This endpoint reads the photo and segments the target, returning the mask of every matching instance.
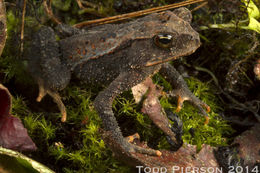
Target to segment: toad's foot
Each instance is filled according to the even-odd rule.
[[[126,139],[128,143],[130,143],[135,151],[139,153],[146,154],[150,155],[161,156],[162,154],[159,150],[149,149],[137,146],[136,144],[135,146],[135,141],[139,142],[140,140],[140,135],[137,133],[134,134],[124,138]]]
[[[62,114],[62,122],[66,121],[66,110],[57,91],[64,89],[68,84],[70,80],[71,76],[71,72],[67,65],[62,62],[60,58],[61,54],[60,50],[60,46],[56,39],[55,33],[52,28],[48,27],[42,27],[33,37],[32,43],[29,53],[30,51],[28,58],[27,56],[28,62],[29,71],[37,82],[39,86],[39,95],[36,101],[40,102],[43,97],[48,93],[58,105],[59,109]]]
[[[39,88],[39,93],[37,98],[36,101],[39,102],[43,99],[46,94],[50,95],[53,99],[56,104],[57,104],[60,111],[62,115],[61,121],[64,122],[66,121],[67,117],[66,108],[61,99],[61,97],[60,97],[58,92],[56,91],[54,91],[44,86],[44,84],[43,80],[39,79],[37,80]]]
[[[131,145],[127,146],[126,147],[126,151],[137,153],[145,154],[153,156],[159,156],[159,157],[163,154],[158,150],[150,149],[141,147],[133,144],[129,143]]]
[[[137,133],[134,134],[124,138],[130,143],[134,142],[135,140],[139,140],[140,139],[140,135]]]
[[[102,135],[107,145],[109,145],[112,150],[116,153],[121,155],[122,154],[130,155],[138,153],[153,156],[160,156],[163,154],[158,150],[156,150],[148,148],[146,145],[142,147],[143,146],[137,146],[141,144],[140,139],[140,137],[138,133],[135,134],[124,138],[122,140],[118,140],[113,137],[113,133],[115,132],[101,130],[103,135]]]
[[[169,64],[164,64],[161,69],[160,72],[170,83],[175,89],[172,91],[170,93],[171,96],[177,97],[178,100],[177,109],[176,111],[179,112],[181,109],[184,101],[186,100],[190,102],[193,105],[198,108],[202,115],[203,114],[205,117],[205,124],[208,124],[209,122],[209,118],[207,112],[210,112],[210,107],[205,103],[196,97],[188,88],[183,78],[173,66]],[[204,107],[206,110],[206,111],[202,108]]]
[[[205,119],[205,124],[208,124],[209,122],[209,118],[207,112],[210,112],[210,107],[205,103],[192,94],[190,90],[182,89],[176,89],[172,91],[168,94],[171,96],[177,97],[177,107],[176,112],[180,112],[181,109],[183,105],[183,102],[187,100],[188,101],[193,105],[198,108],[201,114],[203,114],[206,120]],[[202,108],[204,107],[206,110],[206,111]]]

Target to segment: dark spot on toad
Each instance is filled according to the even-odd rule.
[[[3,22],[0,22],[0,41],[2,42],[5,38],[6,34],[4,30],[5,28],[5,26]]]
[[[112,38],[116,38],[116,33],[112,33],[110,32],[106,34],[106,35],[101,37],[100,40],[101,42],[105,42],[106,40],[107,39]]]
[[[105,38],[103,37],[101,37],[100,41],[103,42],[105,42]]]
[[[170,18],[170,17],[167,13],[163,13],[160,17],[160,19],[162,23],[166,23]]]
[[[86,55],[86,50],[84,48],[82,53],[84,54],[82,55]]]
[[[115,38],[116,37],[116,33],[108,33],[107,36],[107,38]]]
[[[3,26],[5,26],[3,22],[0,21],[0,31],[2,31],[5,27]]]
[[[86,47],[85,49],[85,53],[86,55],[89,51]]]
[[[94,51],[96,48],[94,44],[92,44],[91,47]]]
[[[79,48],[77,48],[77,53],[80,54],[81,54],[81,52]]]
[[[183,48],[193,40],[192,36],[187,34],[183,34],[179,36],[178,37],[176,41],[178,42],[176,42],[177,48],[182,49]],[[196,41],[197,43],[197,40]]]

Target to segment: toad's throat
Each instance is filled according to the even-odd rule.
[[[175,57],[173,57],[161,60],[159,59],[155,61],[150,61],[145,64],[146,68],[147,67],[155,65],[164,63],[169,61],[174,60],[180,57],[177,56]]]
[[[160,64],[165,63],[169,61],[175,60],[183,56],[186,56],[191,54],[196,50],[193,51],[185,54],[179,55],[178,55],[168,58],[164,59],[160,58],[155,59],[157,60],[152,61],[148,61],[145,65],[147,67]]]

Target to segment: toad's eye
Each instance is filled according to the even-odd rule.
[[[153,39],[154,42],[156,46],[160,47],[161,48],[168,48],[172,47],[173,37],[171,34],[157,34],[159,35],[155,35]]]

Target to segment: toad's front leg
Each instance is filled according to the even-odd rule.
[[[132,87],[141,82],[147,77],[147,74],[140,72],[132,71],[128,71],[120,74],[104,91],[100,92],[98,96],[96,98],[94,104],[95,108],[97,111],[103,122],[103,123],[105,130],[110,132],[113,139],[112,141],[114,141],[120,146],[120,150],[123,152],[128,153],[141,153],[151,155],[155,155],[160,156],[161,152],[157,150],[149,149],[140,147],[136,145],[129,143],[122,135],[122,134],[112,110],[112,105],[114,98],[124,91],[131,89]]]
[[[197,107],[200,111],[205,117],[206,119],[205,124],[207,124],[209,120],[208,115],[204,109],[203,110],[203,106],[207,111],[208,112],[210,111],[210,107],[202,101],[195,96],[193,94],[188,88],[185,81],[175,68],[171,65],[167,63],[165,64],[163,64],[160,70],[160,74],[174,87],[174,91],[173,89],[172,94],[178,98],[177,112],[179,112],[181,109],[182,105],[185,100],[187,100],[192,104]]]
[[[66,121],[66,109],[57,91],[64,89],[70,81],[70,77],[71,73],[68,67],[62,62],[60,58],[60,54],[59,45],[56,40],[55,34],[52,28],[48,27],[42,27],[34,36],[32,42],[30,53],[27,58],[28,60],[28,64],[30,72],[37,82],[39,86],[39,94],[37,100],[39,103],[45,95],[49,94],[57,104],[62,114],[62,122]]]

